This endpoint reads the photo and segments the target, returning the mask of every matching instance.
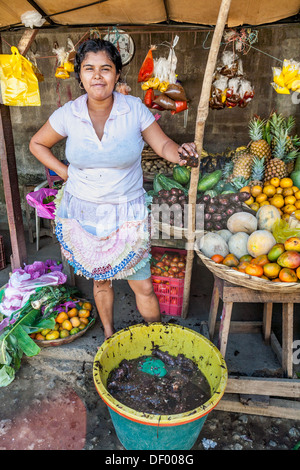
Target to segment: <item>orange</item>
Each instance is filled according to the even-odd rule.
[[[265,205],[270,205],[270,202],[266,200],[267,201],[264,201],[260,203],[260,207],[264,206]]]
[[[240,192],[247,192],[251,194],[251,189],[249,185],[248,186],[244,186],[244,187],[240,189]]]
[[[69,331],[73,328],[73,326],[70,320],[64,320],[62,324],[62,329],[65,329]]]
[[[245,269],[245,273],[246,273],[250,275],[259,277],[263,275],[264,274],[263,267],[258,265],[252,264],[250,263]]]
[[[250,208],[255,211],[259,211],[258,210],[260,206],[257,202],[254,202],[254,203],[250,205]]]
[[[262,279],[269,280],[269,278],[267,276],[263,275],[260,277]]]
[[[294,194],[297,200],[300,199],[300,190],[298,189],[299,190],[295,193]]]
[[[82,307],[83,309],[92,310],[92,304],[90,302],[86,302],[84,303],[83,303]]]
[[[60,312],[57,316],[56,318],[56,322],[61,324],[66,320],[69,318],[67,313],[65,312]]]
[[[261,255],[251,260],[251,264],[262,266],[263,266],[268,263],[269,263],[269,260],[267,255]]]
[[[245,204],[249,205],[249,206],[254,203],[254,199],[252,195],[246,202],[245,200]]]
[[[48,340],[54,340],[58,339],[60,335],[59,331],[55,331],[54,330],[50,331],[46,336],[45,339]]]
[[[70,309],[67,313],[69,318],[70,318],[74,317],[78,315],[78,311],[77,308],[74,308]]]
[[[294,205],[296,201],[296,197],[291,195],[292,196],[286,196],[284,200],[285,205]]]
[[[273,196],[276,192],[276,190],[275,186],[274,186],[270,184],[265,186],[264,185],[263,192],[263,193],[267,195],[269,197]]]
[[[33,333],[28,335],[33,339],[37,338],[36,337],[36,334],[38,333]]]
[[[281,218],[284,220],[289,221],[290,215],[291,214],[285,213],[284,213]]]
[[[280,186],[283,188],[293,188],[291,187],[295,184],[293,184],[293,180],[290,178],[282,178],[280,181]]]
[[[283,207],[283,212],[287,214],[292,214],[296,209],[295,205],[291,204],[289,204]]]
[[[249,265],[249,261],[243,261],[239,263],[238,268],[238,269],[243,271],[244,272],[245,272],[245,268]]]
[[[223,262],[224,258],[222,255],[216,254],[212,256],[211,259],[217,263],[218,263],[218,264]]]
[[[296,270],[296,273],[299,280],[300,278],[300,268],[299,266]]]
[[[283,196],[285,197],[294,195],[292,188],[284,188],[282,192]]]
[[[80,331],[81,330],[82,330],[86,328],[86,324],[85,324],[81,322],[78,327]]]
[[[299,220],[300,220],[300,209],[297,209],[294,213],[296,219]]]
[[[287,268],[282,268],[279,274],[279,279],[283,282],[297,282],[298,280],[297,274],[296,273],[293,269]]]
[[[78,316],[81,318],[88,318],[90,315],[90,311],[86,309],[81,309],[80,311],[79,309]]]
[[[76,316],[77,317],[72,317],[70,320],[71,323],[73,327],[77,327],[79,326],[81,321],[80,322],[80,318]]]
[[[251,194],[253,197],[257,197],[260,193],[261,194],[263,189],[262,186],[256,185],[254,185],[251,189]]]
[[[82,318],[81,316],[80,321],[80,322],[84,324],[85,325],[87,325],[89,322],[88,318]]]
[[[300,200],[296,200],[295,204],[294,204],[297,209],[300,209]]]
[[[268,263],[263,266],[264,273],[268,278],[273,279],[277,278],[281,270],[281,267],[276,263]]]
[[[299,188],[296,186],[292,186],[292,189],[294,194],[299,191]]]
[[[283,192],[283,188],[279,187],[277,188],[276,189],[276,194],[282,194]]]
[[[256,197],[256,201],[255,202],[259,203],[259,204],[267,200],[268,198],[266,194],[263,193],[261,194]]]
[[[272,185],[276,187],[276,188],[279,187],[280,183],[280,179],[277,177],[273,177],[272,179],[271,177],[270,184]]]
[[[224,259],[222,263],[223,264],[230,267],[237,267],[239,263],[239,261],[236,256],[230,253]]]
[[[276,278],[274,279],[270,280],[273,282],[281,282],[280,278]]]
[[[37,333],[35,337],[36,340],[45,340],[45,337],[39,333]]]
[[[281,194],[275,194],[270,201],[271,204],[277,208],[280,208],[284,206],[285,204],[285,202]]]

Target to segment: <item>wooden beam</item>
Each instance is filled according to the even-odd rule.
[[[270,378],[242,377],[229,376],[225,392],[226,393],[261,395],[266,395],[266,396],[294,398],[298,399],[300,396],[300,383],[299,379]]]
[[[206,66],[198,108],[195,133],[195,143],[200,159],[202,154],[205,123],[208,115],[210,94],[212,81],[218,54],[231,3],[231,0],[222,0],[218,15]],[[196,200],[197,196],[197,188],[199,177],[199,166],[191,169],[191,180],[189,192],[188,225],[187,245],[188,249],[187,253],[185,281],[184,287],[183,302],[182,317],[186,318],[188,312],[191,280],[194,254],[195,230]]]
[[[17,47],[21,55],[26,56],[26,52],[27,53],[39,30],[37,29],[29,29],[25,30],[19,42]]]

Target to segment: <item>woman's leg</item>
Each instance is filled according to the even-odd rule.
[[[114,328],[113,313],[114,295],[114,291],[110,280],[106,281],[94,281],[93,292],[96,305],[104,330],[105,340],[109,337],[115,332]]]
[[[157,297],[154,291],[152,282],[151,278],[143,280],[128,280],[128,282],[135,295],[137,307],[144,320],[148,323],[153,322],[160,322],[161,318],[159,304]]]

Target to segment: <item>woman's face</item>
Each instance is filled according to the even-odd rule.
[[[104,51],[98,51],[97,53],[91,52],[87,53],[81,64],[80,75],[81,82],[90,98],[101,101],[111,97],[113,91],[120,74],[117,74],[115,65]]]

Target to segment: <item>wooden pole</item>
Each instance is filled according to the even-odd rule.
[[[208,115],[209,107],[209,103],[212,81],[224,29],[228,16],[231,0],[222,0],[213,36],[206,66],[198,108],[195,132],[195,143],[200,160],[203,147],[203,143],[205,124]],[[196,208],[197,188],[199,177],[199,166],[191,170],[191,180],[189,192],[188,222],[187,245],[187,255],[183,302],[182,317],[186,319],[189,305],[190,290],[194,253],[195,231]]]

